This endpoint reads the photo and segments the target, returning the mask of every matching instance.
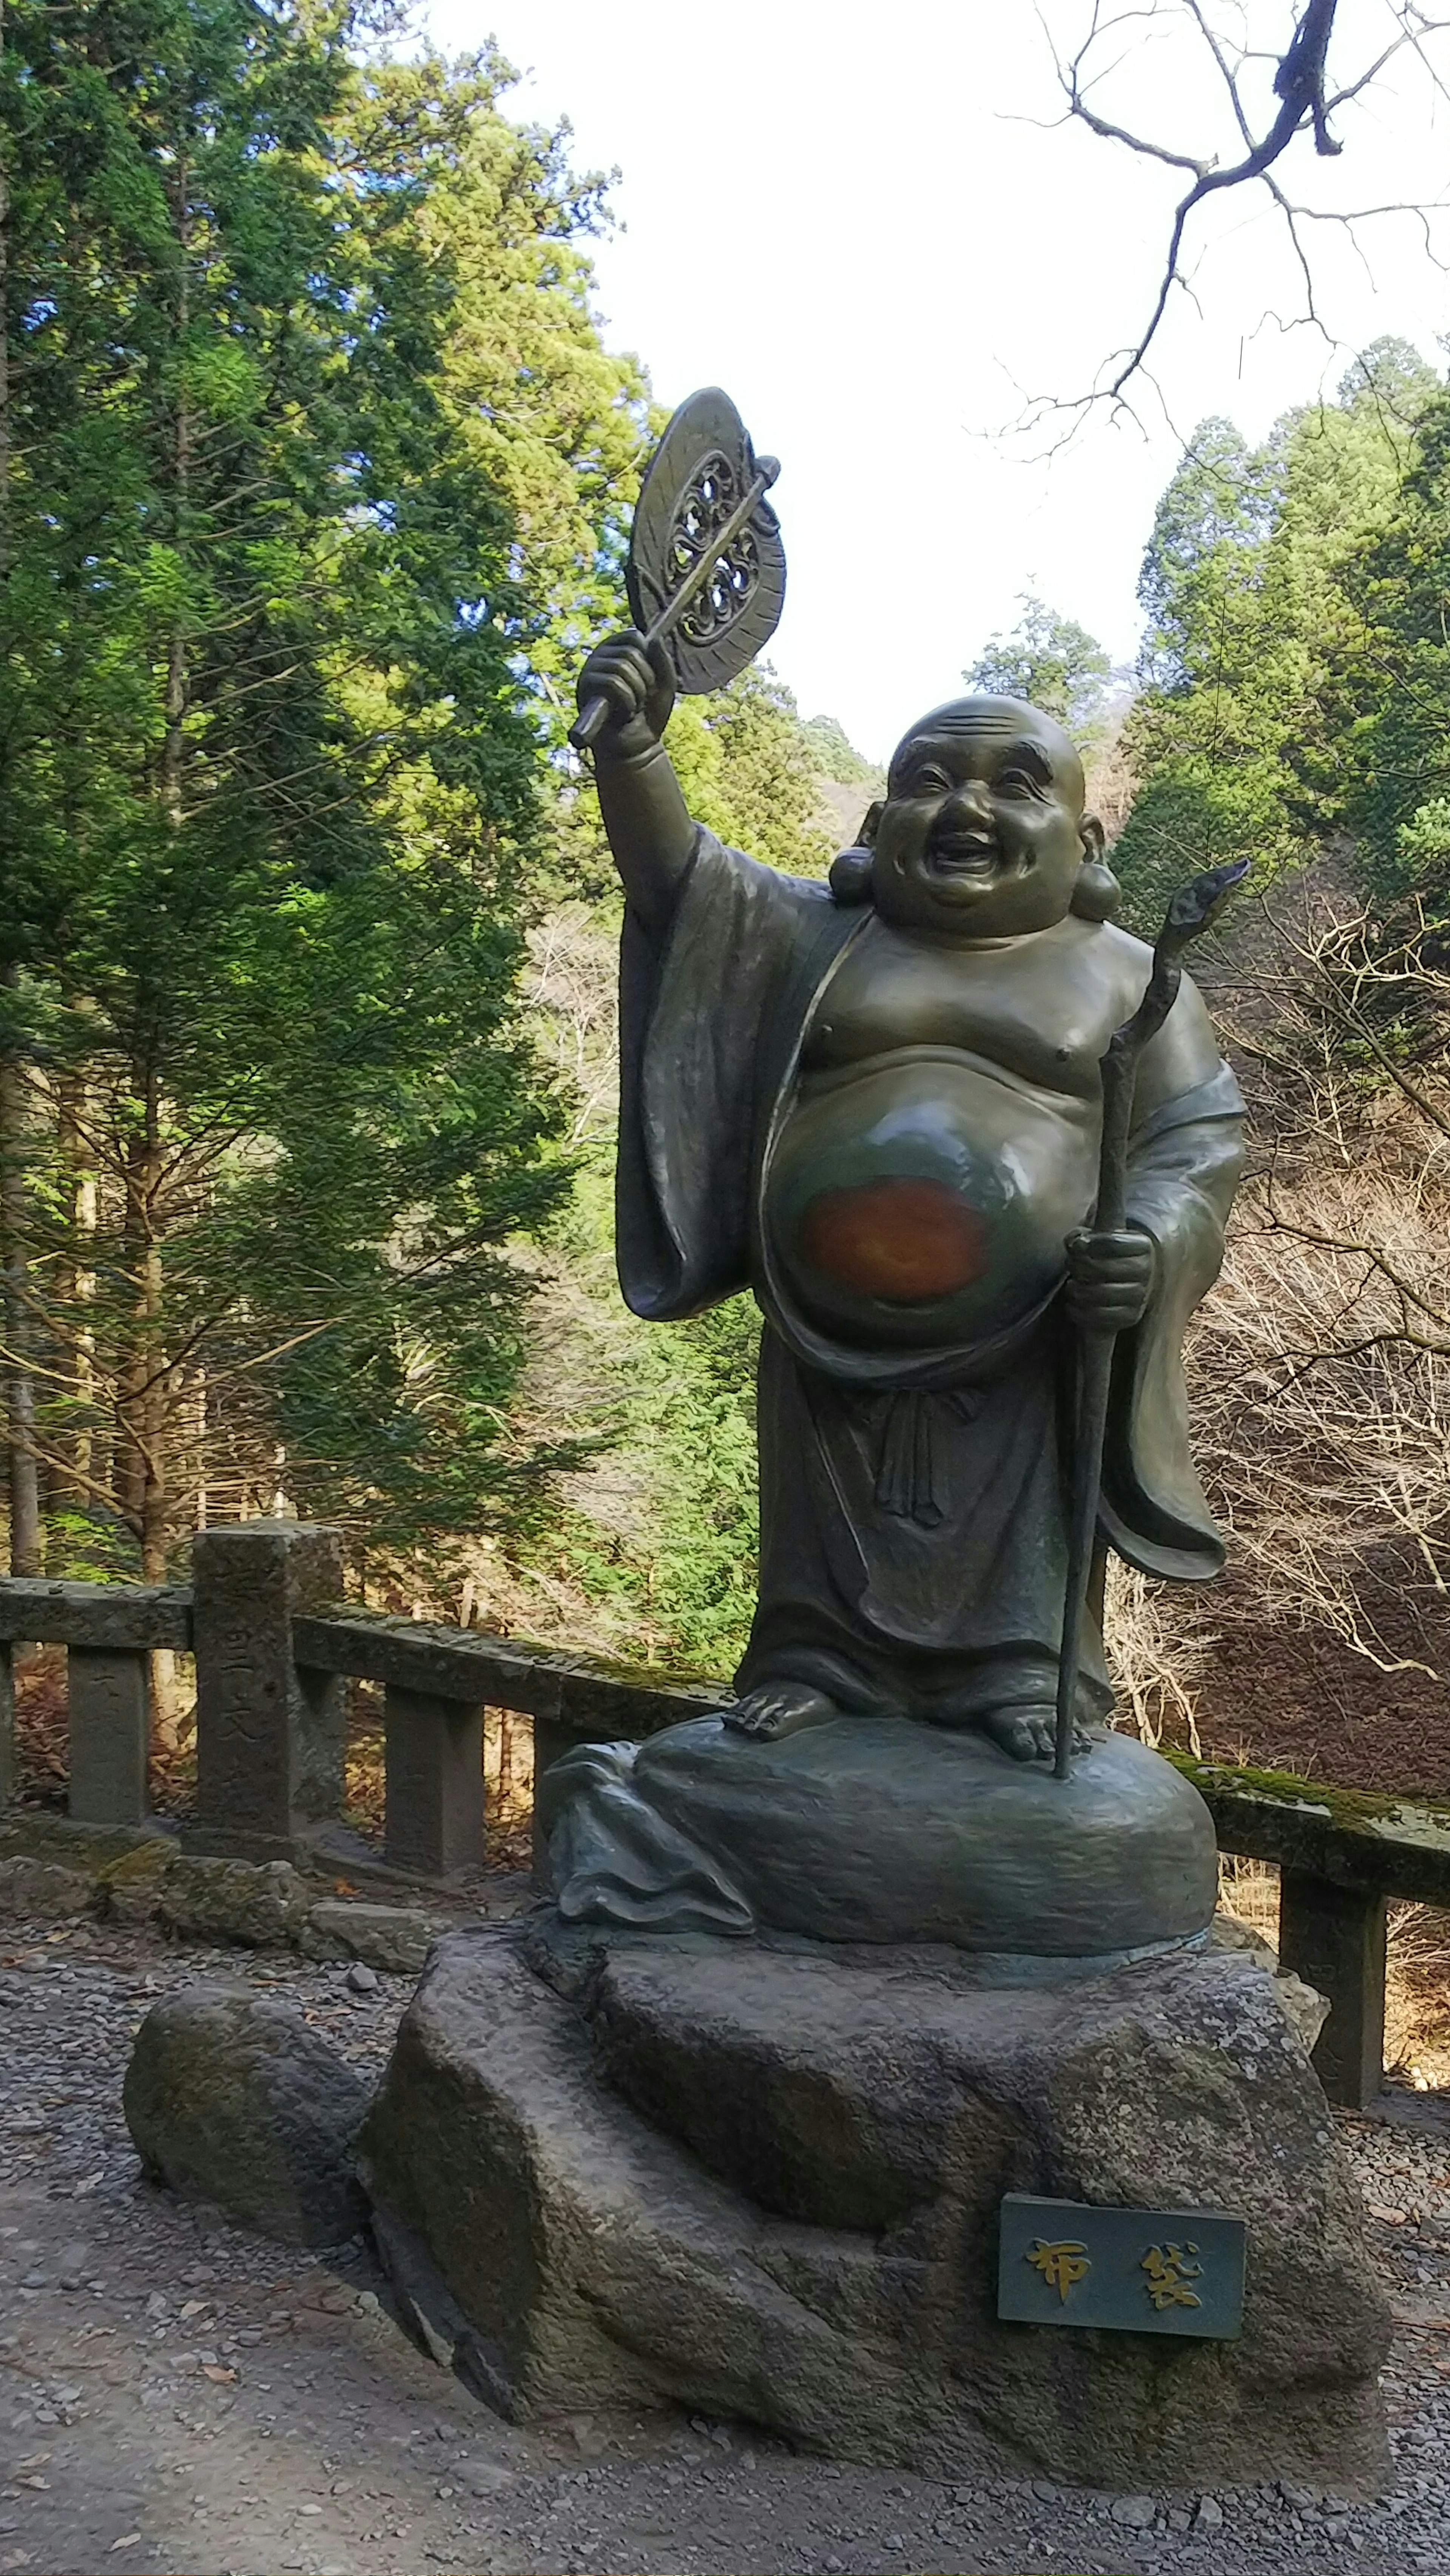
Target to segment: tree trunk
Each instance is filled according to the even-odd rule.
[[[164,1274],[162,1254],[160,1083],[153,1061],[137,1067],[133,1082],[143,1110],[142,1131],[130,1140],[125,1164],[127,1268],[134,1287],[134,1323],[129,1336],[131,1346],[117,1407],[120,1430],[117,1501],[140,1545],[143,1581],[164,1580],[170,1539],[166,1455],[170,1408],[170,1382],[164,1347]]]
[[[24,1159],[30,1099],[27,1070],[14,1049],[0,1049],[0,1238],[3,1242],[5,1329],[10,1357],[7,1370],[10,1569],[15,1576],[39,1575],[43,1561],[35,1439],[35,1389],[29,1362],[32,1345],[32,1320],[28,1301],[29,1273],[26,1249],[26,1204]],[[18,981],[18,968],[6,967],[3,981],[13,989]]]
[[[9,510],[12,442],[10,391],[9,304],[10,192],[5,136],[0,127],[0,580],[8,579],[10,554]],[[0,52],[5,40],[5,0],[0,0]]]
[[[161,773],[161,798],[170,830],[179,832],[183,819],[184,729],[188,703],[187,634],[180,610],[172,623],[168,660]],[[173,443],[173,536],[177,554],[184,559],[188,536],[192,451],[192,428],[184,368],[177,388]],[[190,318],[190,271],[191,221],[189,199],[189,166],[183,154],[176,166],[174,209],[180,253],[180,269],[176,323],[178,350],[184,353]]]
[[[39,1495],[34,1448],[34,1381],[26,1362],[31,1344],[30,1314],[24,1300],[27,1285],[23,1157],[28,1091],[27,1071],[12,1050],[0,1054],[0,1237],[4,1266],[4,1322],[11,1358],[7,1373],[7,1436],[11,1573],[39,1574],[42,1561]],[[8,581],[10,558],[11,443],[9,311],[8,298],[10,192],[4,133],[0,129],[0,581]],[[12,962],[4,968],[4,980],[12,989],[18,982],[18,967]],[[4,7],[0,0],[0,47],[5,40]]]
[[[98,1188],[85,1136],[85,1077],[73,1071],[62,1076],[57,1084],[58,1140],[63,1179],[68,1250],[55,1272],[55,1308],[63,1341],[61,1365],[68,1375],[75,1418],[50,1446],[67,1462],[56,1469],[52,1487],[58,1502],[83,1511],[92,1505],[97,1463],[95,1428],[96,1382],[95,1333],[88,1319],[95,1298],[96,1278],[88,1253],[94,1241],[98,1215]]]

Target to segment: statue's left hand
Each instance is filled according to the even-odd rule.
[[[1152,1238],[1140,1230],[1102,1231],[1081,1227],[1067,1237],[1068,1279],[1066,1300],[1069,1317],[1081,1330],[1119,1333],[1140,1323],[1154,1286],[1156,1255]]]

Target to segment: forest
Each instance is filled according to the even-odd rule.
[[[608,184],[511,107],[512,72],[494,51],[444,60],[362,0],[263,12],[240,0],[100,0],[80,14],[8,0],[0,65],[0,1168],[10,1571],[164,1581],[208,1523],[281,1510],[341,1524],[358,1597],[691,1674],[727,1674],[743,1643],[754,1588],[753,1309],[743,1299],[663,1330],[629,1316],[613,1282],[614,962],[621,910],[586,770],[566,748],[574,669],[621,614],[627,516],[661,415],[642,362],[606,347],[592,304],[591,246],[609,219]],[[1199,1319],[1191,1363],[1200,1460],[1231,1544],[1230,1575],[1203,1599],[1119,1574],[1108,1601],[1118,1671],[1145,1734],[1376,1788],[1450,1790],[1440,1707],[1450,1631],[1450,387],[1413,349],[1385,340],[1253,449],[1226,417],[1199,423],[1161,500],[1140,577],[1146,641],[1133,673],[1037,597],[963,675],[1058,712],[1081,742],[1131,925],[1151,936],[1174,885],[1226,857],[1252,857],[1252,888],[1202,968],[1253,1109],[1253,1156],[1221,1285]],[[716,698],[680,702],[669,742],[694,812],[732,843],[793,872],[822,875],[880,782],[842,733],[759,666]]]

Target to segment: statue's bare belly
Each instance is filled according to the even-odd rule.
[[[773,1146],[765,1176],[764,1221],[772,1264],[814,1327],[851,1342],[946,1347],[989,1339],[1019,1322],[1049,1297],[1064,1275],[1064,1237],[1091,1212],[1096,1183],[1097,1105],[1041,1087],[958,1048],[916,1045],[802,1076]]]

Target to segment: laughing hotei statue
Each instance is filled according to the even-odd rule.
[[[655,462],[634,519],[633,630],[598,648],[580,676],[581,724],[625,891],[617,1250],[632,1308],[664,1322],[749,1290],[759,1303],[760,1598],[736,1693],[634,1744],[582,1744],[541,1769],[535,1814],[552,1896],[511,1925],[465,1925],[435,1945],[357,2148],[376,2238],[435,2350],[513,2420],[659,2405],[762,2427],[799,2449],[947,2478],[1023,2473],[1133,2491],[1282,2482],[1373,2488],[1388,2456],[1376,2376],[1390,2330],[1307,2041],[1314,1994],[1208,1933],[1218,1886],[1213,1820],[1190,1780],[1111,1718],[1103,1640],[1081,1610],[1093,1535],[1154,1575],[1207,1580],[1223,1554],[1189,1458],[1182,1333],[1217,1271],[1241,1154],[1239,1093],[1177,958],[1238,870],[1215,869],[1176,895],[1153,955],[1109,920],[1115,893],[1073,745],[1039,710],[1002,696],[964,699],[922,719],[893,757],[886,796],[825,884],[792,879],[726,848],[691,821],[662,743],[674,693],[718,686],[721,626],[758,652],[783,586],[767,519],[727,562],[722,535],[754,508],[766,478],[714,389],[676,413],[690,434],[673,480]],[[690,551],[715,584],[682,651],[657,649]],[[1161,2262],[1183,2250],[1194,2270],[1160,2310]]]
[[[1151,954],[1110,919],[1116,893],[1074,746],[1056,722],[1017,699],[977,695],[940,707],[912,727],[892,758],[886,794],[825,884],[791,878],[726,848],[689,817],[662,739],[674,696],[669,658],[631,631],[592,653],[579,692],[610,710],[595,747],[601,808],[625,892],[617,1257],[627,1303],[649,1319],[680,1319],[749,1288],[764,1314],[758,1391],[761,1545],[759,1602],[732,1705],[632,1746],[583,1746],[550,1769],[542,1788],[554,1894],[564,1921],[671,1931],[786,1932],[837,1941],[938,1941],[989,1953],[1108,1958],[1194,1938],[1214,1910],[1214,1834],[1199,1796],[1160,1756],[1106,1726],[1114,1698],[1095,1622],[1083,1636],[1071,1777],[1051,1776],[1067,1562],[1076,1347],[1082,1331],[1117,1330],[1099,1511],[1099,1539],[1145,1573],[1203,1582],[1224,1553],[1191,1462],[1181,1352],[1185,1324],[1216,1276],[1241,1157],[1241,1096],[1188,981],[1137,1066],[1124,1227],[1095,1230],[1104,1050],[1144,994]]]

